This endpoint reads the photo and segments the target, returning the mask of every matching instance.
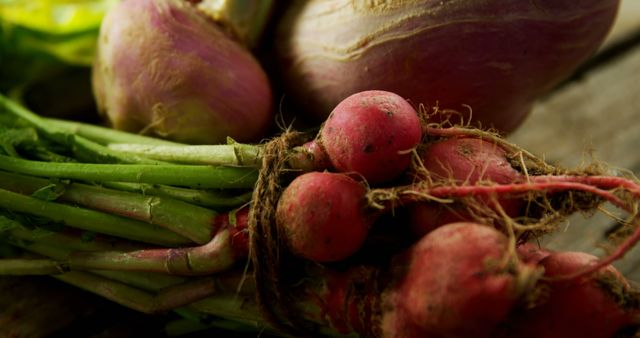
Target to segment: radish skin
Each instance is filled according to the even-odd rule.
[[[405,272],[402,277],[387,295],[386,307],[396,309],[383,317],[383,326],[386,337],[422,337],[418,333],[423,333],[427,337],[488,337],[505,318],[516,304],[520,296],[529,290],[517,284],[515,274],[530,268],[515,260],[515,269],[511,271],[500,266],[507,252],[507,237],[492,227],[471,223],[453,223],[441,227],[424,236],[419,242],[410,249],[409,254],[393,264]],[[405,333],[405,329],[409,329],[411,333]]]
[[[308,259],[319,262],[331,262],[344,259],[354,254],[364,243],[372,221],[365,213],[366,202],[365,197],[366,189],[363,184],[344,174],[324,172],[310,172],[297,177],[289,184],[280,197],[276,211],[276,222],[285,232],[291,251],[295,254]]]
[[[419,170],[415,175],[420,179],[424,179],[426,175],[436,184],[472,185],[481,182],[503,184],[514,182],[522,179],[522,175],[512,167],[507,158],[505,150],[499,146],[488,141],[477,138],[464,137],[460,138],[455,137],[428,144],[421,154],[422,165],[426,172]],[[409,205],[410,223],[411,231],[417,236],[422,236],[432,230],[444,224],[474,219],[465,205],[456,202],[447,204],[432,202],[423,202]],[[508,198],[508,194],[496,195],[497,201],[508,216],[513,217],[518,216],[523,205],[523,200],[515,198]],[[495,210],[493,198],[488,197],[476,198],[477,204],[483,204]]]
[[[411,160],[411,155],[410,151],[418,145],[422,137],[420,120],[416,111],[405,99],[391,92],[373,90],[360,92],[350,96],[339,103],[331,112],[324,124],[320,133],[320,142],[333,166],[337,170],[343,172],[356,172],[364,177],[370,183],[376,183],[387,182],[397,177],[409,167]]]
[[[593,338],[610,338],[623,329],[631,326],[640,324],[640,310],[638,304],[638,294],[625,279],[613,266],[609,265],[596,273],[574,279],[557,281],[551,280],[539,282],[550,289],[546,301],[539,305],[516,315],[516,319],[508,326],[509,332],[508,337],[535,338],[543,337],[552,338],[570,337]],[[585,267],[597,261],[597,257],[589,254],[578,252],[553,252],[541,260],[539,264],[545,268],[545,277],[553,278],[569,274]]]

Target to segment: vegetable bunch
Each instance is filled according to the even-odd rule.
[[[550,165],[496,135],[469,127],[445,127],[429,122],[427,113],[417,111],[394,92],[366,91],[351,96],[336,106],[315,136],[288,131],[268,143],[195,146],[180,144],[73,122],[41,118],[3,96],[1,113],[0,212],[2,242],[23,250],[24,256],[0,259],[0,274],[46,274],[147,314],[173,311],[199,328],[203,323],[236,330],[264,330],[280,335],[355,335],[377,337],[542,337],[567,335],[565,322],[582,322],[583,337],[611,337],[638,324],[637,289],[610,265],[640,240],[636,211],[640,198],[640,184],[635,179],[608,175],[595,169],[567,171]],[[551,252],[532,243],[541,236],[554,231],[560,222],[575,212],[594,211],[606,201],[628,215],[608,256],[599,258],[580,253]],[[166,326],[174,335],[182,324],[182,320]]]

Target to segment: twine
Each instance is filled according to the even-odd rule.
[[[284,268],[286,252],[285,236],[276,224],[276,209],[278,201],[283,189],[281,183],[283,174],[287,169],[287,157],[293,147],[301,145],[310,138],[307,134],[298,132],[285,131],[282,135],[266,143],[263,149],[262,164],[258,179],[252,195],[252,200],[248,220],[250,232],[250,251],[249,256],[253,266],[253,275],[256,282],[256,300],[265,318],[274,328],[297,337],[304,336],[311,336],[310,323],[302,319],[293,306],[295,299],[288,290],[288,283],[284,280],[287,274]]]

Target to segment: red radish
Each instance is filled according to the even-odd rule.
[[[264,137],[273,120],[272,95],[269,80],[258,62],[249,51],[232,40],[213,22],[208,19],[191,4],[183,0],[126,0],[118,3],[106,15],[101,26],[98,50],[93,69],[93,88],[99,110],[105,114],[114,128],[134,132],[142,132],[187,143],[224,143],[228,136],[240,142],[257,141]]]
[[[366,202],[365,197],[366,189],[363,184],[344,174],[324,172],[310,172],[297,177],[289,184],[280,197],[276,211],[277,225],[284,229],[291,250],[295,255],[319,262],[330,262],[344,259],[352,255],[361,247],[365,240],[372,221],[365,213]]]
[[[403,256],[392,264],[405,272],[403,276],[391,290],[384,308],[396,309],[383,317],[383,327],[387,337],[489,337],[499,323],[505,319],[522,294],[528,291],[527,287],[534,282],[520,284],[516,274],[533,268],[516,261],[506,260],[508,242],[506,236],[492,227],[471,223],[456,223],[443,226],[426,235],[409,250],[408,256]],[[424,335],[402,334],[407,328],[416,332],[422,331]]]
[[[417,104],[455,109],[469,117],[469,110],[462,105],[471,106],[473,122],[507,132],[513,130],[525,119],[535,99],[568,76],[599,47],[612,25],[618,8],[619,0],[563,0],[512,1],[508,0],[457,1],[424,0],[405,1],[299,0],[290,5],[280,24],[276,40],[284,82],[289,93],[315,118],[324,119],[331,108],[346,97],[362,90],[375,89],[392,91]]]
[[[334,167],[341,172],[356,172],[360,174],[371,183],[377,183],[389,181],[397,177],[409,167],[411,160],[411,155],[410,151],[418,145],[422,136],[420,120],[416,111],[405,99],[393,93],[382,91],[372,90],[357,93],[345,99],[335,107],[323,125],[320,136],[320,141]]]
[[[494,143],[477,138],[450,138],[429,144],[421,154],[422,162],[431,180],[438,184],[453,184],[457,185],[470,184],[475,184],[482,181],[500,184],[505,184],[515,182],[520,179],[522,175],[510,165],[504,149]],[[421,236],[441,225],[453,222],[472,220],[466,206],[458,203],[448,204],[428,202],[414,204],[410,206],[411,229],[417,236]],[[497,200],[507,215],[514,217],[518,215],[523,204],[521,199],[511,199],[506,196],[500,196]],[[489,197],[477,198],[478,202],[490,206],[494,203]],[[418,172],[418,179],[424,178],[424,173]]]
[[[306,143],[301,146],[294,148],[288,162],[290,167],[293,168],[305,171],[320,171],[328,169],[331,167],[330,161],[325,151],[319,143],[315,140]]]
[[[613,266],[608,266],[594,274],[570,280],[551,280],[539,282],[548,289],[547,301],[535,307],[518,314],[507,328],[509,337],[528,338],[563,338],[570,337],[593,338],[610,338],[623,329],[640,323],[640,311],[637,292]],[[597,261],[597,257],[582,252],[555,252],[542,259],[539,264],[545,268],[545,277],[561,277],[586,267]]]
[[[537,264],[542,260],[548,256],[552,254],[552,252],[548,250],[541,248],[537,245],[530,243],[525,243],[518,245],[517,250],[518,255],[521,260],[526,263]]]

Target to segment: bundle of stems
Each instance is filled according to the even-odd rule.
[[[0,274],[19,275],[48,275],[107,298],[128,307],[147,313],[177,312],[185,319],[167,325],[168,332],[178,333],[211,326],[241,331],[265,330],[261,317],[240,307],[241,299],[237,291],[244,267],[235,253],[229,252],[230,234],[247,229],[245,225],[235,230],[236,211],[249,203],[261,161],[261,146],[235,143],[213,146],[189,146],[94,125],[40,117],[9,98],[0,95],[0,242],[22,249],[29,257],[6,257],[0,261]],[[120,148],[144,147],[180,149],[174,158]],[[196,301],[217,294],[215,311],[199,311],[198,307],[211,308],[210,301],[201,305]],[[228,275],[213,278],[211,274],[222,271]],[[244,289],[250,289],[250,283],[245,283]],[[92,268],[78,268],[85,264]],[[89,253],[100,253],[90,258]]]

